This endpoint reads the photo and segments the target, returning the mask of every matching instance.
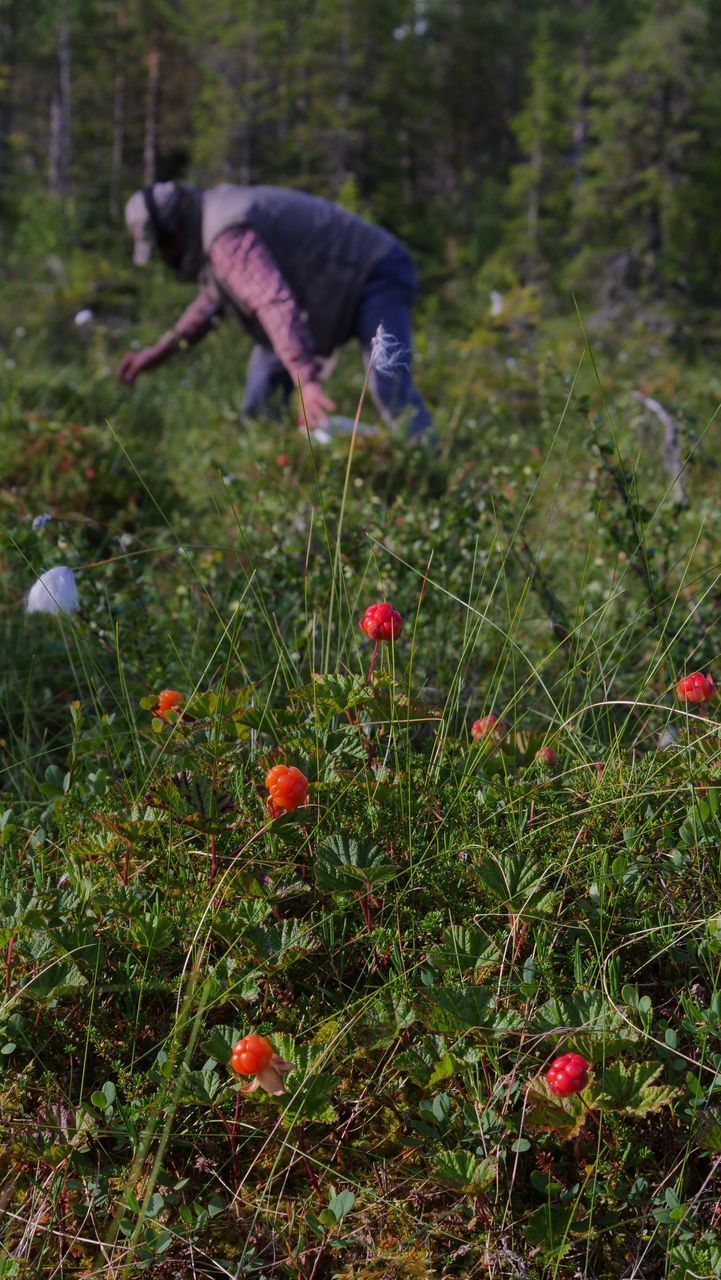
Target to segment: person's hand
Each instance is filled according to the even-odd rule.
[[[140,351],[130,351],[126,353],[120,362],[116,371],[118,380],[127,386],[132,386],[139,374],[151,367],[156,363],[154,348],[147,348]]]
[[[306,419],[309,430],[325,425],[327,421],[327,414],[336,408],[335,403],[326,396],[320,383],[311,381],[302,386],[302,401],[305,411],[305,418],[301,409],[299,417],[299,426],[304,430]]]

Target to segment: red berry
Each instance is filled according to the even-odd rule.
[[[289,465],[290,460],[289,456],[284,454],[279,454],[276,458],[276,463],[279,468],[284,468]]]
[[[556,760],[556,753],[553,747],[547,746],[539,749],[536,753],[535,757],[536,761],[549,767],[553,766]]]
[[[402,627],[402,617],[388,602],[380,602],[368,607],[359,622],[360,629],[376,642],[395,640],[399,637]]]
[[[566,1097],[577,1093],[584,1089],[588,1083],[589,1077],[589,1062],[580,1055],[575,1053],[568,1053],[555,1059],[545,1077],[551,1093],[559,1097]]]
[[[158,696],[157,714],[163,715],[174,708],[183,701],[183,695],[176,691],[165,688]]]
[[[711,700],[716,692],[715,682],[710,674],[705,675],[700,672],[694,672],[681,679],[676,686],[677,695],[680,700],[695,704],[702,704]]]
[[[476,720],[472,725],[471,730],[472,739],[476,740],[491,736],[498,738],[503,737],[507,731],[507,726],[499,718],[492,714]]]
[[[291,812],[300,806],[306,803],[308,795],[308,781],[304,774],[294,766],[276,765],[266,774],[265,785],[270,794],[270,800],[271,810]]]
[[[252,1034],[233,1044],[231,1056],[231,1066],[233,1070],[242,1075],[255,1075],[269,1064],[275,1053],[267,1038]]]

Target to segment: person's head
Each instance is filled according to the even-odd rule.
[[[188,251],[191,228],[188,216],[186,190],[173,182],[155,183],[134,193],[127,202],[125,209],[125,221],[134,241],[133,262],[137,265],[145,267],[155,249],[169,266],[182,272]]]

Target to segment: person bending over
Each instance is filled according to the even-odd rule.
[[[166,181],[135,192],[126,204],[125,219],[134,241],[134,263],[146,265],[154,248],[181,279],[200,282],[200,291],[173,328],[151,347],[124,355],[117,370],[119,380],[130,387],[140,374],[157,366],[185,346],[197,343],[227,314],[239,321],[255,340],[249,360],[243,406],[249,417],[269,413],[276,392],[286,404],[299,379],[309,427],[322,426],[335,406],[324,393],[321,378],[330,357],[351,338],[359,339],[366,365],[379,324],[393,343],[394,360],[371,368],[370,389],[381,416],[389,424],[407,415],[409,438],[415,442],[431,429],[431,416],[412,378],[411,308],[417,289],[415,267],[405,247],[392,235],[320,197],[272,186],[226,184],[206,190]]]

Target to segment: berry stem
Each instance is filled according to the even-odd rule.
[[[209,887],[213,887],[217,874],[217,869],[218,865],[217,861],[216,838],[213,834],[210,838],[211,861],[209,875]]]
[[[15,937],[13,934],[9,940],[6,953],[5,972],[5,988],[6,996],[10,994],[12,962]]]
[[[129,869],[130,855],[132,846],[129,840],[126,843],[125,852],[121,882],[123,886],[127,886],[129,882]]]
[[[597,1130],[600,1128],[599,1120],[596,1114],[589,1106],[583,1098],[581,1094],[579,1093],[580,1100],[589,1118],[592,1119]]]
[[[380,641],[376,639],[374,646],[373,652],[370,665],[367,679],[367,683],[371,683],[379,648]]]

